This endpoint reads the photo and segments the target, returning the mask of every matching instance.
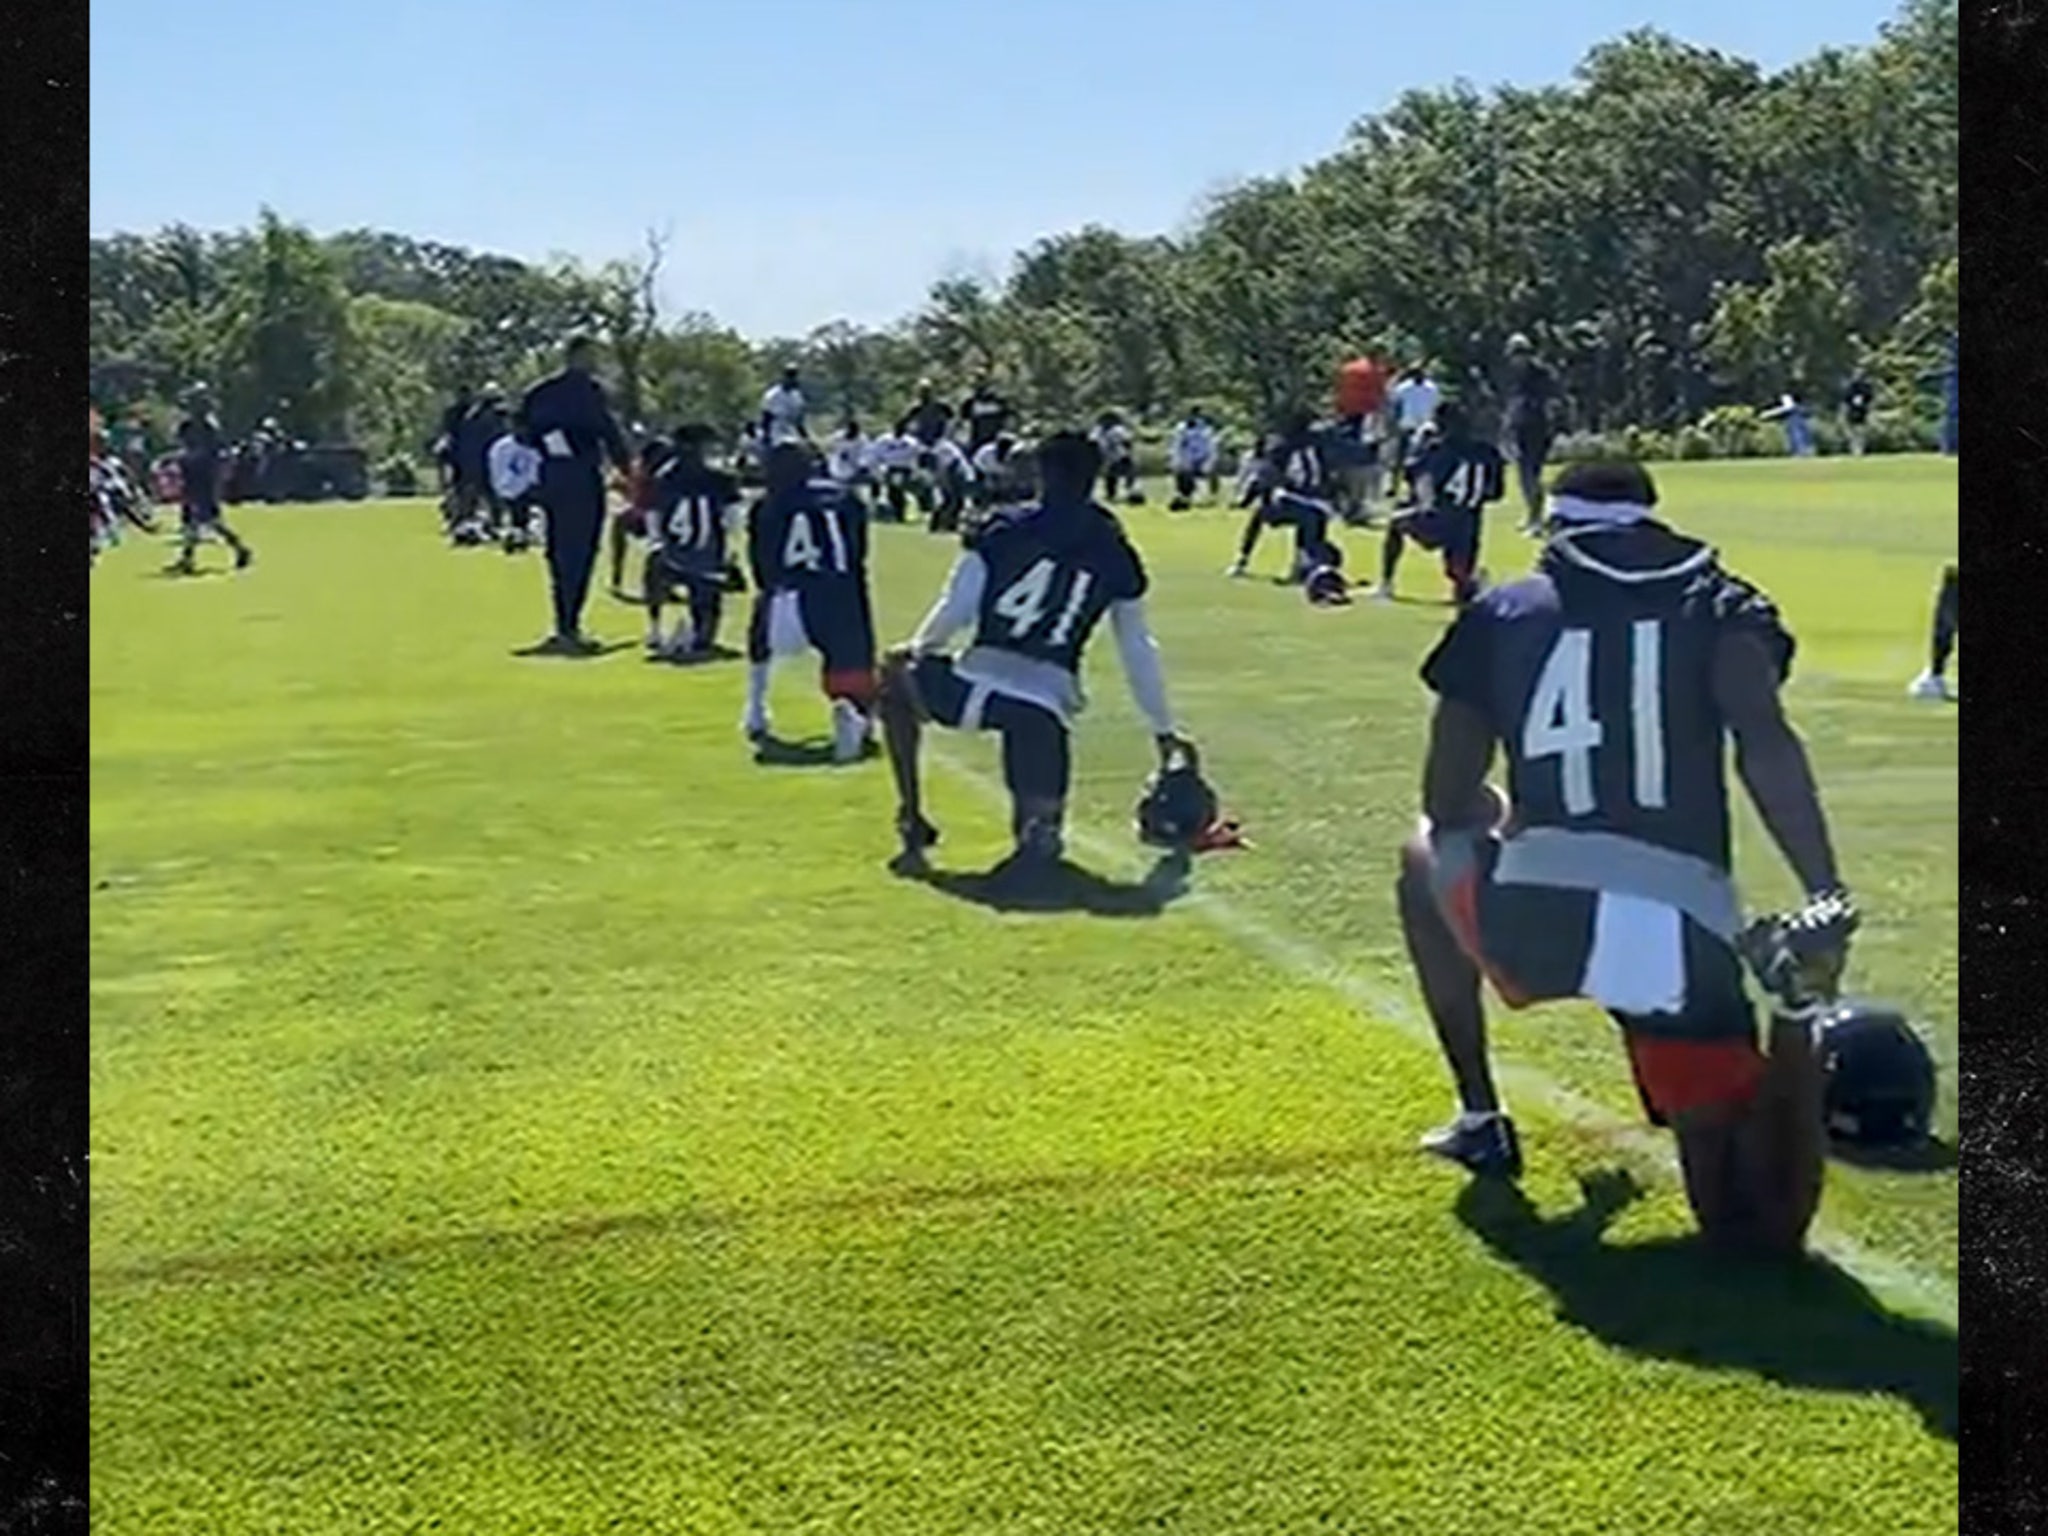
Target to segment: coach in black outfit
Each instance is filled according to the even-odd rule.
[[[546,548],[554,610],[554,632],[539,650],[551,654],[586,654],[597,646],[581,633],[580,621],[598,554],[606,507],[602,460],[606,455],[622,473],[629,469],[629,452],[602,388],[592,374],[597,345],[589,336],[576,336],[567,343],[563,370],[530,388],[520,402],[514,429],[521,440],[538,449],[542,456],[537,498],[546,513]]]

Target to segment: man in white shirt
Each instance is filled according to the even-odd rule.
[[[1105,501],[1113,502],[1119,499],[1119,491],[1128,505],[1141,505],[1143,501],[1135,464],[1135,439],[1130,429],[1116,411],[1104,411],[1092,437],[1102,457],[1102,494]]]
[[[879,490],[881,506],[877,513],[878,518],[901,523],[907,520],[909,502],[920,449],[916,440],[906,434],[885,431],[872,440],[867,451],[867,471]]]
[[[826,461],[828,475],[843,485],[853,487],[870,481],[870,445],[855,417],[848,416],[827,446]]]
[[[1191,504],[1196,485],[1202,478],[1209,478],[1214,496],[1218,451],[1215,429],[1198,407],[1190,411],[1185,419],[1175,428],[1170,447],[1170,464],[1174,480],[1174,496],[1169,505],[1170,510],[1186,510]]]
[[[809,436],[805,420],[807,401],[801,386],[797,364],[784,366],[779,382],[764,392],[761,405],[761,429],[764,445],[769,448],[785,442],[807,441]]]
[[[942,437],[930,450],[932,463],[931,472],[936,486],[937,504],[931,510],[929,526],[931,532],[957,532],[973,485],[975,474],[973,466],[962,446],[951,437]]]
[[[1426,362],[1417,361],[1409,365],[1391,392],[1396,437],[1395,474],[1406,484],[1408,467],[1417,434],[1425,427],[1433,424],[1441,399],[1441,389],[1429,374]]]
[[[534,494],[540,480],[542,456],[538,449],[522,442],[509,430],[496,438],[486,451],[487,472],[501,512],[499,535],[501,546],[508,554],[527,549],[533,540]]]

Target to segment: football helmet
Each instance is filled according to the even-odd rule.
[[[1200,773],[1198,759],[1192,747],[1182,747],[1147,779],[1135,812],[1139,840],[1150,846],[1178,850],[1194,849],[1218,820],[1219,799]]]
[[[1821,1018],[1815,1032],[1815,1043],[1823,1074],[1825,1125],[1831,1136],[1853,1144],[1886,1147],[1917,1146],[1930,1132],[1936,1089],[1936,1066],[1924,1040],[1899,1011],[1876,1003],[1842,1001]]]
[[[1344,605],[1351,602],[1349,587],[1341,571],[1333,565],[1321,564],[1312,567],[1303,583],[1304,594],[1311,605],[1322,606]]]

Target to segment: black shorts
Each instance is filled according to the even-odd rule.
[[[1015,798],[1064,802],[1070,785],[1071,757],[1069,734],[1065,722],[1049,709],[960,678],[950,656],[928,655],[915,661],[911,674],[922,710],[933,721],[948,728],[971,731],[995,730],[1002,736],[1005,783]]]
[[[825,679],[872,677],[876,662],[876,644],[871,606],[865,582],[849,579],[815,583],[800,589],[758,593],[749,624],[748,657],[758,664],[791,650],[792,622],[804,642],[820,656]]]
[[[1447,562],[1471,564],[1476,558],[1479,541],[1479,515],[1446,507],[1433,507],[1402,514],[1397,522],[1404,536],[1426,549],[1442,552]]]
[[[679,593],[694,602],[701,594],[725,591],[724,569],[671,563],[664,550],[648,551],[643,567],[642,588],[646,601],[666,603],[676,600]]]
[[[1732,946],[1688,917],[1671,912],[1655,936],[1640,930],[1623,935],[1618,922],[1602,941],[1602,905],[1623,899],[1601,893],[1499,883],[1493,876],[1501,844],[1489,836],[1461,846],[1469,855],[1440,848],[1435,875],[1438,906],[1454,935],[1510,1008],[1608,993],[1618,969],[1638,988],[1670,994],[1661,1007],[1608,1010],[1628,1041],[1640,1097],[1649,1120],[1661,1125],[1686,1108],[1735,1093],[1740,1085],[1753,1082],[1760,1062],[1754,1013],[1746,994],[1742,965]]]

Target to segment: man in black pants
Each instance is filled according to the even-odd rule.
[[[532,387],[521,400],[515,428],[521,440],[537,448],[542,456],[537,498],[546,511],[546,550],[554,612],[554,632],[537,649],[540,654],[587,654],[598,647],[580,631],[580,621],[597,559],[604,524],[605,496],[601,459],[607,456],[622,475],[629,473],[631,457],[601,386],[592,374],[597,346],[592,338],[580,334],[567,342],[563,370]]]
[[[1951,563],[1944,566],[1937,595],[1931,632],[1929,668],[1917,677],[1909,689],[1909,695],[1915,698],[1948,700],[1952,696],[1946,676],[1959,632],[1959,566]]]

